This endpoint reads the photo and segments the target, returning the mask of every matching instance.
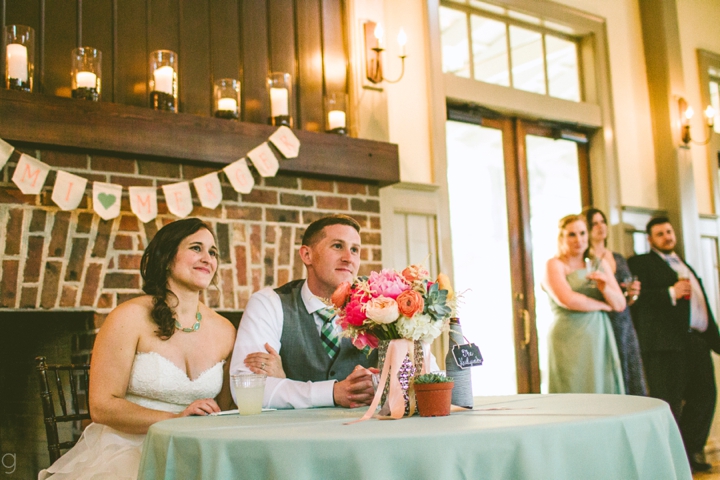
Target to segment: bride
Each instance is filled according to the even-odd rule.
[[[92,356],[89,395],[92,420],[77,445],[46,470],[40,472],[39,479],[137,479],[143,438],[151,425],[162,420],[193,415],[205,415],[229,408],[231,401],[227,371],[236,333],[231,323],[200,302],[200,295],[215,279],[218,266],[218,250],[211,228],[199,219],[189,218],[171,223],[162,228],[148,245],[141,262],[144,295],[121,304],[109,314],[97,336]]]

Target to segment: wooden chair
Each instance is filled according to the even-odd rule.
[[[90,364],[48,365],[45,357],[41,356],[35,358],[40,386],[40,394],[42,405],[50,459],[52,464],[62,455],[61,450],[66,450],[72,447],[78,440],[74,438],[68,441],[59,442],[58,422],[77,422],[90,419],[88,390]],[[66,389],[69,384],[70,406],[66,398]],[[53,393],[50,388],[53,383],[57,398],[53,398]],[[56,408],[58,404],[62,414],[56,415]]]

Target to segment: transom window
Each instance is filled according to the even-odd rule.
[[[716,133],[720,133],[720,68],[712,66],[708,68],[710,99],[710,104],[714,107],[715,111],[714,130]]]
[[[443,72],[480,81],[578,102],[582,100],[579,70],[579,56],[578,39],[570,35],[567,28],[524,14],[475,0],[442,0],[440,8],[440,18]]]

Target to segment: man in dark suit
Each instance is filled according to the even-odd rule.
[[[672,225],[667,217],[655,217],[647,225],[648,240],[653,250],[649,253],[632,257],[628,262],[633,274],[637,275],[642,285],[641,294],[631,308],[646,372],[650,395],[668,402],[680,428],[691,466],[694,471],[708,471],[712,466],[706,462],[703,452],[713,418],[717,393],[710,350],[720,352],[720,336],[701,281],[692,269],[674,251],[676,239]]]

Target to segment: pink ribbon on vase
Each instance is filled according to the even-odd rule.
[[[414,341],[404,339],[396,339],[389,342],[377,390],[370,406],[361,419],[345,423],[348,425],[365,421],[373,417],[379,404],[389,375],[390,381],[388,395],[386,401],[390,411],[390,416],[376,416],[382,420],[403,418],[405,411],[405,402],[402,387],[399,380],[398,375],[406,356],[414,360]],[[415,413],[415,396],[412,382],[408,384],[409,407],[409,417]],[[423,361],[421,373],[428,373],[427,361]]]

